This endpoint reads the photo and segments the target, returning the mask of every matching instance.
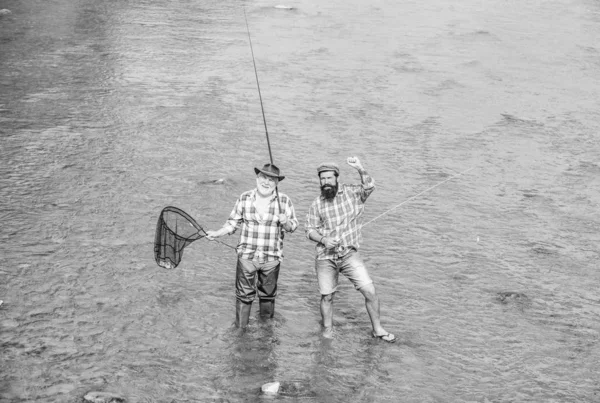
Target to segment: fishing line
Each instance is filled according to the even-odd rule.
[[[362,228],[372,222],[378,219],[384,215],[390,212],[404,204],[429,191],[447,182],[456,177],[460,176],[469,171],[475,167],[472,167],[464,171],[454,175],[441,182],[437,183],[436,185],[432,186],[413,196],[399,204],[386,211],[362,225],[361,229]]]
[[[273,160],[267,125],[262,98],[257,71],[255,60],[250,33],[245,7],[243,7],[244,14],[247,30],[247,31],[254,69],[258,91],[261,108],[266,137],[268,148],[271,165],[274,165]],[[281,207],[280,203],[278,190],[277,185],[275,188],[279,210],[281,213]]]

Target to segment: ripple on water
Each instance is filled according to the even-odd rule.
[[[249,329],[242,337],[233,335],[235,254],[221,245],[200,241],[189,246],[181,265],[170,272],[156,266],[151,252],[157,215],[166,204],[181,206],[212,229],[222,225],[240,192],[253,187],[252,167],[268,158],[243,17],[238,6],[216,1],[158,4],[147,2],[87,2],[84,8],[60,0],[33,9],[20,1],[0,30],[0,40],[9,57],[0,59],[5,74],[0,112],[4,130],[0,140],[0,213],[2,224],[0,343],[4,371],[0,375],[0,401],[76,401],[88,390],[110,390],[130,401],[258,401],[262,383],[278,380],[307,383],[312,394],[304,401],[528,401],[569,402],[593,401],[597,393],[599,319],[598,278],[597,161],[597,71],[593,69],[596,29],[578,10],[557,3],[505,4],[407,2],[367,8],[353,1],[305,4],[293,13],[263,5],[248,9],[275,160],[289,174],[281,189],[292,196],[301,221],[318,189],[311,167],[325,160],[358,154],[377,181],[377,191],[369,198],[365,218],[374,216],[471,165],[470,174],[436,188],[380,218],[364,230],[364,258],[378,289],[383,326],[400,338],[393,346],[372,338],[363,298],[344,278],[334,304],[335,339],[322,339],[318,289],[313,269],[313,249],[300,230],[286,238],[286,254],[275,320],[261,322],[254,306]],[[342,164],[343,181],[359,180],[354,171]],[[560,32],[546,22],[560,19]],[[275,400],[302,400],[297,395]]]

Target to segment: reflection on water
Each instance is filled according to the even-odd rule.
[[[599,176],[598,150],[598,5],[588,1],[518,3],[469,1],[465,2],[297,2],[280,9],[274,4],[245,4],[275,162],[287,174],[280,190],[291,196],[301,220],[319,189],[315,168],[320,162],[358,155],[378,186],[366,204],[365,222],[384,214],[364,228],[363,256],[381,297],[382,324],[400,338],[393,346],[373,339],[362,296],[344,281],[334,302],[335,339],[321,338],[319,298],[313,266],[313,247],[299,230],[287,238],[275,319],[263,323],[254,308],[249,330],[242,336],[233,335],[235,255],[229,247],[202,239],[187,247],[182,263],[172,271],[155,265],[152,244],[157,217],[167,204],[182,208],[208,229],[222,225],[240,193],[254,186],[253,168],[269,160],[242,8],[234,2],[70,2],[60,0],[48,3],[4,2],[0,23],[0,207],[1,230],[0,299],[0,401],[76,402],[89,390],[111,392],[132,402],[162,401],[245,402],[280,400],[332,402],[467,402],[577,402],[598,400],[600,302],[597,293]],[[275,381],[287,382],[288,392],[271,399],[260,394],[260,385]],[[341,181],[358,182],[354,169],[342,165]],[[432,187],[473,166],[466,174]],[[395,210],[388,210],[415,195],[420,195]],[[236,236],[224,240],[234,246]]]

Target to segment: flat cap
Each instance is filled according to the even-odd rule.
[[[339,174],[339,169],[338,165],[332,162],[324,162],[326,163],[321,163],[317,168],[318,176],[321,172],[328,171],[333,171],[337,173],[335,174]]]

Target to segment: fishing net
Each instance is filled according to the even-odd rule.
[[[169,206],[163,209],[158,220],[156,231],[154,251],[157,264],[164,268],[171,269],[177,267],[182,258],[184,248],[194,241],[203,238],[206,234],[203,228],[192,218],[186,213],[178,208]]]

